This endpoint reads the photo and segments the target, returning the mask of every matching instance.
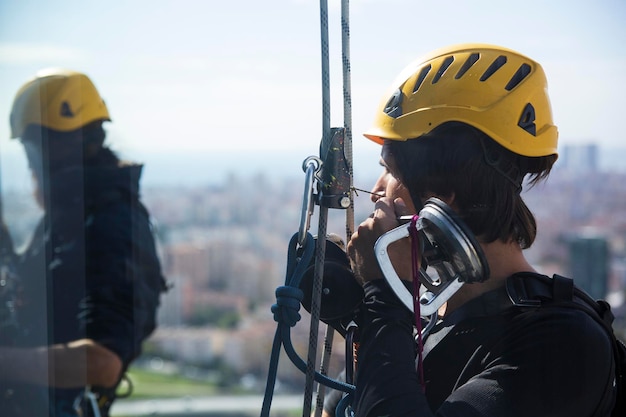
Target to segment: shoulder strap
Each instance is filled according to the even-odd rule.
[[[557,275],[552,278],[547,276],[533,273],[517,273],[506,279],[506,290],[512,305],[520,307],[538,307],[547,302],[565,302],[574,300],[574,289],[573,280]]]
[[[506,282],[506,290],[512,304],[518,307],[538,307],[550,305],[556,305],[579,309],[584,311],[592,317],[600,326],[604,328],[612,342],[615,362],[615,383],[617,396],[612,416],[623,416],[626,408],[626,346],[615,336],[612,325],[614,317],[609,304],[604,300],[595,300],[584,291],[574,285],[572,279],[556,274],[551,278],[543,275],[528,273],[516,274],[508,278]]]

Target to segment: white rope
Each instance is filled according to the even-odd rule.
[[[329,368],[329,364],[332,351],[332,347],[334,336],[334,329],[330,326],[326,326],[326,331],[324,339],[324,348],[319,372],[324,375],[326,375]],[[316,400],[315,417],[321,417],[323,409],[326,387],[322,384],[318,384],[317,398]]]
[[[352,138],[352,123],[351,80],[350,53],[349,1],[349,0],[342,0],[341,7],[342,61],[343,89],[343,102],[345,135],[344,140],[344,155],[348,166],[349,178],[350,205],[346,210],[346,242],[351,238],[354,228],[353,173]],[[332,354],[332,347],[334,336],[334,330],[331,326],[327,326],[324,341],[324,347],[320,367],[320,373],[326,375],[329,368],[330,359]],[[315,413],[315,417],[321,417],[323,406],[326,388],[323,384],[319,384],[318,386]]]
[[[342,39],[343,86],[344,110],[344,126],[346,130],[346,134],[344,144],[345,157],[348,164],[350,183],[350,205],[346,211],[346,242],[349,241],[354,230],[354,218],[353,161],[352,136],[352,109],[351,86],[350,42],[349,0],[342,0],[341,17]]]
[[[309,417],[311,413],[315,368],[317,349],[323,273],[326,243],[328,208],[321,204],[318,223],[318,238],[316,242],[315,269],[311,303],[311,321],[310,326],[305,385],[304,399],[302,417]],[[322,143],[324,148],[328,148],[327,143],[332,139],[330,133],[330,88],[328,30],[328,7],[327,0],[320,0],[321,57],[322,75]]]

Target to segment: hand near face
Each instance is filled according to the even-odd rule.
[[[374,252],[374,245],[379,237],[385,233],[399,226],[398,217],[411,214],[401,197],[393,200],[389,197],[381,197],[375,203],[375,209],[372,215],[360,224],[348,243],[347,252],[354,274],[362,284],[369,281],[384,278]],[[406,238],[392,244],[388,248],[391,260],[400,278],[408,281],[412,280],[410,239]]]

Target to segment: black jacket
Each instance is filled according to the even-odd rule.
[[[18,273],[23,283],[22,305],[18,313],[22,332],[15,344],[19,346],[37,346],[64,343],[83,338],[91,338],[116,353],[121,359],[125,368],[140,354],[142,341],[154,330],[160,294],[165,288],[148,213],[139,200],[139,181],[142,167],[137,164],[123,167],[73,168],[60,172],[51,178],[48,185],[50,192],[45,195],[46,212],[19,264]],[[71,405],[81,389],[51,389],[48,394],[35,387],[18,387],[15,392],[27,395],[17,402],[40,395],[50,395],[50,415],[71,415]],[[30,415],[44,415],[39,412]]]
[[[609,416],[613,402],[613,363],[611,341],[602,327],[583,311],[571,308],[543,306],[539,308],[502,308],[502,301],[506,294],[504,288],[483,295],[467,303],[437,324],[424,343],[425,394],[423,393],[415,369],[415,342],[413,336],[412,315],[398,300],[383,280],[366,283],[365,307],[361,323],[361,343],[356,379],[355,407],[357,416],[553,416],[574,417]]]

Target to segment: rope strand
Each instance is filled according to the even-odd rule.
[[[353,183],[353,160],[352,137],[352,110],[351,87],[350,41],[349,0],[342,0],[341,6],[342,50],[343,76],[344,121],[344,125],[346,132],[344,144],[344,151],[345,157],[348,167],[350,183],[350,205],[346,211],[346,236],[348,241],[352,235],[354,228],[354,197],[352,193]]]
[[[300,318],[298,311],[303,292],[298,287],[303,272],[300,266],[310,264],[304,261],[305,255],[296,260],[290,242],[290,252],[287,268],[287,281],[285,286],[277,289],[277,302],[271,309],[278,324],[273,346],[269,373],[261,417],[269,416],[278,363],[278,353],[282,346],[290,359],[306,376],[302,416],[310,417],[314,381],[319,382],[317,404],[320,414],[323,403],[324,385],[350,394],[354,392],[355,387],[329,378],[325,375],[332,350],[333,328],[328,326],[325,338],[324,349],[319,373],[315,371],[321,304],[321,299],[326,243],[328,207],[320,203],[320,211],[318,219],[318,237],[316,245],[300,242],[300,247],[308,251],[311,246],[315,246],[315,267],[311,300],[308,355],[306,365],[295,351],[290,339],[290,330]],[[344,121],[345,134],[343,151],[349,174],[349,193],[350,203],[346,213],[346,235],[349,240],[354,228],[354,212],[353,183],[351,99],[349,49],[349,0],[342,0],[342,42]],[[330,87],[328,25],[328,7],[327,0],[320,0],[321,63],[322,85],[322,139],[320,150],[327,149],[331,140],[330,115]],[[301,231],[291,240],[308,238],[312,239],[309,233]]]

